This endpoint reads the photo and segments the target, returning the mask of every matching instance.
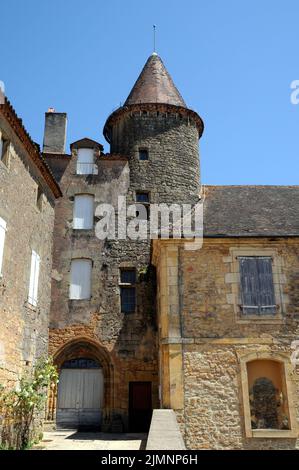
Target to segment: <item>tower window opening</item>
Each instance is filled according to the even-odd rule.
[[[149,159],[149,154],[148,149],[146,149],[142,148],[144,149],[139,149],[139,160],[144,161],[150,160]]]

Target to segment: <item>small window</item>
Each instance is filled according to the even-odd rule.
[[[240,266],[241,296],[241,305],[242,313],[248,315],[272,315],[276,313],[277,309],[275,299],[272,266],[272,257],[239,257]]]
[[[138,191],[137,193],[136,191],[136,202],[144,204],[149,204],[150,200],[149,199],[149,193],[147,192],[142,191]]]
[[[73,259],[71,262],[71,270],[70,293],[70,299],[78,299],[76,300],[90,299],[91,295],[91,284],[92,262],[90,259]]]
[[[9,141],[6,139],[2,137],[0,137],[0,161],[2,161],[7,167],[8,165],[8,155]]]
[[[136,273],[135,269],[122,269],[120,272],[120,284],[121,306],[121,313],[131,313],[135,312],[136,306]]]
[[[2,269],[4,252],[4,248],[6,229],[6,223],[0,216],[0,277],[2,274]]]
[[[149,154],[147,149],[139,149],[139,160],[144,161],[150,160],[149,159]]]
[[[82,149],[78,149],[77,170],[77,174],[83,175],[90,174],[95,174],[96,170],[94,162],[94,153],[93,149],[85,148],[80,148]]]
[[[32,251],[31,262],[30,277],[29,288],[28,301],[31,305],[35,306],[37,305],[38,297],[38,288],[39,278],[40,262],[40,258],[38,254],[33,250]]]
[[[41,210],[42,212],[43,202],[43,192],[40,186],[39,186],[37,190],[37,197],[36,204],[40,212]]]
[[[73,228],[76,229],[87,230],[93,228],[94,214],[94,195],[84,195],[76,195],[74,200],[73,219]]]
[[[137,193],[136,191],[136,202],[145,206],[146,212],[143,216],[143,214],[141,215],[139,210],[136,211],[136,216],[140,216],[140,218],[147,220],[149,220],[150,214],[150,199],[149,192],[142,191],[138,191]],[[144,211],[145,210],[141,211],[144,212]]]

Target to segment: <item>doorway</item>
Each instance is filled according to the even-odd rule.
[[[148,432],[149,430],[152,414],[152,386],[151,382],[129,382],[129,428],[130,432]]]
[[[58,387],[58,397],[56,418],[58,427],[68,429],[99,429],[101,424],[103,401],[104,384],[102,368],[98,362],[91,359],[79,358],[64,362],[60,373]]]

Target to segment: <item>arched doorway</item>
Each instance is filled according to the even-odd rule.
[[[59,374],[59,381],[57,390],[52,390],[49,395],[48,408],[48,419],[55,419],[55,414],[57,427],[73,429],[86,428],[106,430],[110,427],[111,411],[113,408],[113,368],[108,351],[95,341],[88,338],[81,337],[73,340],[66,344],[58,350],[54,356],[54,361],[58,368]]]
[[[62,365],[59,378],[56,418],[57,426],[61,428],[79,428],[86,427],[97,428],[101,427],[104,392],[104,383],[102,367],[99,362],[93,359],[79,358],[65,361]]]

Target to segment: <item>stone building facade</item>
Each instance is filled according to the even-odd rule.
[[[85,138],[71,144],[71,154],[65,154],[66,115],[50,109],[46,116],[43,156],[60,186],[63,196],[56,201],[55,212],[49,349],[60,372],[59,389],[51,389],[46,419],[62,427],[94,426],[113,431],[148,430],[152,408],[170,408],[175,410],[187,448],[193,449],[292,449],[297,447],[298,395],[298,375],[295,361],[291,360],[298,334],[299,244],[299,187],[229,186],[202,186],[200,180],[198,141],[203,131],[203,123],[198,114],[188,108],[159,57],[154,53],[148,60],[124,105],[109,116],[104,127],[104,136],[110,144],[110,153],[104,155],[101,143]],[[151,216],[152,204],[201,204],[203,208],[203,239],[195,241],[189,237],[164,239],[160,234],[155,240],[127,238],[123,233],[122,204],[144,204],[147,216]],[[116,223],[116,237],[101,237],[99,228],[106,216],[103,203],[115,209],[107,218],[107,232]]]
[[[52,243],[55,199],[61,195],[60,189],[49,168],[40,153],[38,146],[31,139],[9,101],[5,98],[0,106],[0,271],[0,307],[1,317],[0,340],[0,383],[9,389],[17,385],[24,372],[30,371],[37,358],[48,354],[48,330],[51,295]],[[36,275],[32,275],[33,267]]]
[[[293,449],[298,447],[298,375],[294,347],[298,338],[298,225],[297,208],[299,196],[297,187],[207,186],[202,189],[204,233],[203,244],[197,247],[187,240],[154,240],[153,261],[157,268],[158,292],[160,363],[162,382],[162,407],[175,408],[188,449]],[[250,263],[260,260],[272,268],[266,275],[273,289],[273,306],[264,299],[264,306],[258,309],[254,298],[250,306],[246,305],[244,294],[248,273],[244,276],[242,264],[244,260]],[[265,271],[250,272],[250,282],[257,278],[263,280]]]

